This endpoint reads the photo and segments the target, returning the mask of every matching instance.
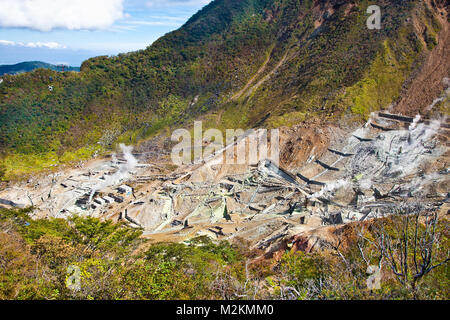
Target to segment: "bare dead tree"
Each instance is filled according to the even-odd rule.
[[[298,290],[293,287],[289,287],[280,286],[280,296],[281,300],[295,300],[299,297],[301,296],[301,295]]]
[[[375,247],[375,249],[379,252],[378,257],[378,266],[381,270],[384,255],[385,251],[384,244],[385,246],[385,238],[384,234],[381,234],[378,240],[380,241],[376,241],[372,240],[364,235],[364,228],[360,227],[357,231],[358,238],[357,242],[357,246],[359,250],[361,256],[368,268],[371,264],[371,263],[364,252],[364,243],[366,242]]]
[[[342,260],[346,266],[348,271],[352,269],[351,265],[344,255],[340,250],[340,248],[342,244],[342,239],[338,238],[337,243],[329,243],[329,245],[337,254]]]
[[[28,190],[27,192],[27,196],[30,202],[32,208],[33,206],[34,208],[34,204],[30,193],[29,192]]]

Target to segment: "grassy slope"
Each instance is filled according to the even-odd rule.
[[[16,76],[6,76],[4,83],[0,85],[0,148],[3,152],[3,165],[9,178],[64,162],[87,157],[110,148],[117,142],[133,143],[150,136],[167,126],[187,126],[190,120],[206,113],[208,121],[205,127],[212,126],[221,128],[252,127],[270,112],[270,117],[261,125],[273,126],[286,125],[313,116],[335,119],[348,111],[365,118],[370,111],[385,107],[396,98],[403,82],[409,75],[414,62],[420,61],[422,49],[411,23],[405,22],[413,10],[418,11],[435,33],[437,32],[419,1],[378,1],[383,13],[383,30],[368,30],[364,24],[368,15],[364,12],[371,1],[357,1],[358,5],[349,10],[350,1],[250,0],[216,0],[191,18],[183,27],[161,38],[145,50],[112,57],[97,57],[84,62],[80,74],[68,73],[61,74],[47,70],[40,70]],[[230,98],[248,84],[248,89],[237,99]],[[323,22],[320,28],[315,29],[314,22],[322,17]],[[47,88],[50,83],[55,87],[52,93]],[[196,96],[199,102],[191,104]],[[325,13],[332,8],[333,14]]]

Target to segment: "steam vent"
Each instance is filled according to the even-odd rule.
[[[130,0],[58,1],[49,8],[47,1],[0,0],[0,72],[0,299],[167,300],[187,301],[165,306],[171,315],[205,317],[231,313],[226,304],[207,309],[211,300],[248,300],[247,316],[273,313],[274,319],[283,319],[281,307],[249,303],[253,300],[448,300],[450,277],[450,187],[450,62],[449,3],[443,0],[365,1],[319,0],[274,0],[134,1]],[[206,305],[194,308],[188,300],[201,300]]]

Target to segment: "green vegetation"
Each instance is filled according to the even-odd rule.
[[[325,119],[337,119],[345,113],[351,112],[365,118],[371,111],[385,108],[397,98],[404,82],[420,64],[423,58],[422,52],[433,47],[440,28],[432,10],[420,1],[376,1],[383,11],[383,29],[369,31],[366,26],[366,9],[373,1],[358,1],[356,6],[344,1],[329,7],[324,1],[276,0],[215,0],[197,13],[181,28],[162,37],[146,49],[112,57],[102,56],[89,59],[82,64],[80,73],[67,72],[63,73],[41,69],[15,76],[5,76],[0,88],[0,156],[6,169],[4,179],[10,179],[55,165],[68,162],[114,148],[117,142],[137,143],[166,129],[191,126],[193,118],[205,117],[214,128],[228,128],[291,125],[308,118],[318,116]],[[426,31],[423,35],[416,34],[412,19],[413,13]],[[36,160],[27,160],[28,155]],[[232,99],[239,92],[243,93]]]
[[[402,62],[398,62],[387,41],[383,43],[384,51],[377,56],[369,70],[367,76],[353,86],[347,89],[344,99],[350,102],[352,112],[367,118],[371,112],[383,109],[398,98],[404,81],[405,81],[410,71],[412,59]]]
[[[181,244],[156,244],[147,249],[146,241],[140,238],[141,232],[127,227],[122,224],[113,225],[109,220],[105,222],[91,218],[74,218],[68,221],[60,219],[40,220],[33,220],[28,217],[27,210],[11,211],[0,209],[0,299],[181,299],[198,298],[207,299],[219,296],[209,285],[215,280],[217,275],[226,272],[240,279],[242,273],[241,258],[239,253],[227,243],[214,244],[207,238],[196,238],[187,245]],[[67,279],[71,277],[69,266],[79,267],[81,290],[73,291],[66,286]]]
[[[328,249],[319,253],[309,254],[301,253],[285,255],[281,263],[280,272],[277,276],[279,285],[295,289],[296,297],[300,299],[422,299],[448,299],[449,293],[448,286],[450,279],[450,264],[448,260],[449,238],[448,220],[440,221],[435,227],[437,238],[431,246],[430,230],[433,230],[433,224],[427,226],[424,221],[418,222],[416,230],[414,221],[417,216],[400,215],[375,221],[370,224],[347,225],[339,231],[340,238],[345,239],[345,243],[329,244]],[[367,283],[368,278],[374,273],[369,272],[369,266],[381,266],[380,287],[369,289]],[[432,255],[431,264],[427,267],[435,267],[428,273],[420,277],[422,264],[427,253]],[[280,286],[277,286],[277,294],[280,294]],[[409,267],[402,270],[402,264]],[[399,276],[403,271],[404,275]]]
[[[244,241],[239,241],[239,248],[226,242],[214,242],[206,237],[195,238],[185,244],[165,243],[153,244],[141,237],[141,232],[123,225],[97,219],[75,217],[67,221],[61,219],[33,220],[28,217],[29,210],[12,211],[0,208],[0,299],[293,299],[449,299],[450,267],[448,263],[435,268],[411,287],[409,283],[400,281],[392,271],[387,254],[382,263],[381,289],[370,290],[367,286],[367,265],[378,265],[380,254],[377,240],[382,229],[393,245],[395,258],[401,258],[400,251],[395,251],[405,234],[405,216],[380,221],[370,225],[349,225],[339,230],[340,236],[346,240],[344,244],[333,245],[313,254],[285,252],[280,261],[255,259],[263,252],[250,251]],[[433,248],[433,264],[446,260],[449,247],[448,220],[443,220],[437,224],[436,230],[439,237]],[[412,268],[409,272],[414,275],[414,245],[409,245],[407,257]],[[412,217],[406,230],[410,240],[414,240],[415,230]],[[78,269],[80,277],[79,289],[69,287],[75,283],[73,269]],[[425,226],[420,223],[419,234],[424,234]]]

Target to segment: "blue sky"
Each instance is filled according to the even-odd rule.
[[[0,64],[12,64],[24,61],[43,61],[51,63],[65,63],[74,66],[78,66],[87,58],[100,55],[113,55],[145,48],[157,39],[167,33],[178,28],[211,0],[56,0],[0,0]]]

